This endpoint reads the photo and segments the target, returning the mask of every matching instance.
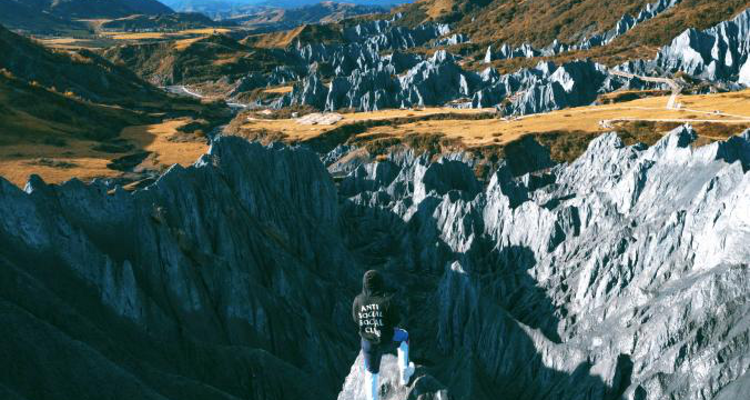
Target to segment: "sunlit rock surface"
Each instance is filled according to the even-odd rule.
[[[0,363],[0,394],[22,399],[97,397],[105,391],[111,398],[198,399],[349,399],[359,393],[362,362],[349,308],[365,269],[380,268],[399,297],[412,342],[412,357],[418,368],[412,386],[400,389],[387,382],[394,359],[384,358],[383,392],[387,399],[692,399],[733,399],[746,390],[750,365],[750,305],[750,131],[727,141],[694,148],[695,132],[681,126],[652,147],[623,145],[615,134],[601,135],[577,161],[528,174],[505,162],[484,182],[474,178],[471,159],[458,153],[435,161],[405,150],[378,162],[336,163],[352,150],[341,146],[323,158],[339,177],[336,185],[315,153],[301,148],[267,147],[230,137],[215,139],[210,152],[189,168],[173,167],[151,186],[131,193],[99,181],[88,186],[74,180],[58,187],[32,177],[24,192],[0,179]]]

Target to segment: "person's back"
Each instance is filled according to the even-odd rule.
[[[399,321],[399,314],[393,301],[391,296],[386,292],[382,279],[376,271],[372,271],[365,274],[363,285],[363,291],[355,299],[353,307],[353,316],[355,321],[359,326],[359,334],[361,338],[368,341],[373,344],[386,343],[390,342],[393,335],[393,330]]]
[[[370,270],[365,273],[363,280],[363,290],[354,300],[352,308],[353,320],[358,324],[365,364],[366,376],[366,392],[369,400],[377,400],[379,366],[382,355],[393,342],[401,342],[398,348],[399,370],[402,385],[407,385],[414,372],[414,364],[409,362],[409,347],[408,334],[404,329],[395,328],[399,321],[399,313],[396,305],[392,298],[386,291],[384,281],[381,275],[376,270]]]

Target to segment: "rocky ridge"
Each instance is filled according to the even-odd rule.
[[[537,67],[501,75],[490,69],[480,73],[463,70],[457,57],[440,49],[431,58],[423,59],[415,55],[402,55],[399,51],[382,57],[383,47],[374,44],[379,42],[365,39],[366,47],[358,43],[334,50],[324,45],[298,47],[299,56],[307,61],[329,63],[334,72],[332,83],[322,85],[322,79],[313,75],[303,78],[294,91],[272,105],[280,107],[296,104],[306,104],[324,110],[348,108],[364,111],[398,107],[433,106],[449,103],[459,107],[500,107],[506,114],[521,115],[591,104],[599,94],[611,92],[620,88],[639,89],[670,89],[666,85],[609,74],[606,67],[587,61],[574,61],[558,66],[548,62],[540,63]],[[749,9],[734,19],[701,33],[691,30],[676,38],[672,45],[665,47],[654,61],[629,62],[615,68],[636,74],[661,76],[678,70],[734,88],[750,80],[750,66],[746,66],[747,40],[746,29]],[[374,22],[365,27],[354,28],[358,35],[376,34],[381,36],[390,28],[388,23]],[[647,8],[634,22],[653,16],[671,6],[674,2],[662,2]],[[541,55],[528,45],[519,49],[529,57]],[[699,50],[687,47],[681,43],[702,43]],[[615,37],[615,33],[603,35],[602,43]],[[393,41],[381,40],[389,50],[393,48]],[[312,86],[317,96],[309,96]]]
[[[354,109],[360,111],[370,111],[391,108],[404,108],[424,106],[441,106],[450,102],[454,107],[467,108],[499,107],[508,115],[523,115],[591,104],[601,94],[621,88],[641,89],[661,87],[660,85],[634,78],[609,75],[605,66],[586,61],[575,61],[558,66],[551,62],[542,62],[534,68],[522,69],[512,74],[498,75],[491,67],[480,73],[465,70],[460,67],[455,56],[440,49],[431,57],[422,61],[412,58],[404,58],[398,53],[382,58],[375,68],[367,69],[367,63],[363,61],[364,69],[354,68],[350,75],[334,77],[329,85],[323,84],[320,76],[312,75],[303,79],[289,95],[272,104],[277,108],[298,104],[310,105],[323,110]],[[511,99],[505,106],[499,106],[505,99]],[[401,69],[413,63],[412,68]]]
[[[114,398],[330,398],[351,399],[359,374],[356,334],[350,327],[349,305],[365,268],[380,268],[403,297],[419,377],[410,388],[394,390],[391,399],[491,399],[504,396],[521,399],[684,399],[729,398],[746,384],[750,338],[748,303],[750,208],[750,131],[724,142],[693,149],[694,131],[681,126],[653,146],[624,146],[615,133],[600,136],[576,162],[518,176],[505,163],[483,183],[474,178],[470,159],[459,153],[434,161],[409,151],[395,152],[382,161],[354,166],[336,186],[316,154],[302,148],[267,147],[230,137],[218,137],[207,154],[191,168],[173,167],[153,185],[131,194],[102,181],[87,185],[74,180],[61,186],[48,186],[33,176],[24,192],[0,179],[0,299],[3,364],[15,367],[0,371],[0,390],[31,400],[50,390],[73,397],[111,388]],[[323,158],[332,169],[347,151],[338,149]],[[61,363],[37,362],[52,356]]]
[[[624,71],[642,74],[674,74],[678,72],[686,73],[696,78],[723,83],[730,88],[740,85],[750,86],[750,7],[732,19],[707,30],[701,31],[693,29],[688,29],[674,39],[671,44],[662,48],[655,59],[647,62],[633,63],[627,63],[619,67]]]
[[[488,46],[484,60],[485,63],[490,63],[495,60],[499,60],[517,58],[533,58],[542,56],[547,57],[561,54],[577,50],[585,50],[606,45],[610,43],[615,39],[625,34],[637,25],[653,18],[679,4],[682,0],[660,0],[656,2],[649,4],[634,17],[628,14],[623,15],[613,28],[603,33],[594,35],[589,38],[583,38],[580,42],[573,44],[567,44],[561,43],[556,40],[544,48],[538,49],[527,43],[514,48],[504,43],[498,51],[494,51],[492,46]]]
[[[559,66],[545,62],[534,67],[501,76],[491,69],[478,73],[462,69],[460,57],[440,49],[427,59],[413,54],[402,54],[397,50],[406,50],[425,41],[413,41],[413,35],[405,35],[408,39],[394,40],[404,32],[391,29],[391,21],[376,21],[352,29],[352,37],[367,38],[345,46],[307,45],[296,48],[299,57],[306,61],[327,64],[331,83],[323,85],[326,73],[317,69],[299,82],[292,93],[270,105],[280,107],[296,104],[305,104],[324,110],[350,109],[369,111],[385,108],[452,105],[458,107],[497,107],[509,115],[523,115],[591,104],[598,96],[621,88],[670,90],[668,85],[610,74],[606,67],[587,61],[572,61]],[[750,82],[750,67],[747,54],[750,47],[747,23],[750,10],[746,10],[734,19],[704,31],[689,30],[674,39],[672,44],[662,49],[656,59],[648,61],[629,61],[614,69],[646,76],[667,76],[682,72],[727,89],[739,89]],[[576,45],[575,49],[604,45],[634,26],[674,6],[679,2],[663,0],[649,6],[635,18],[627,16],[611,31]],[[559,43],[553,43],[546,51],[537,51],[528,44],[513,50],[504,46],[503,57],[534,57],[557,54],[573,49]],[[449,27],[432,27],[428,36],[443,35],[436,43],[453,40],[455,36],[447,36]],[[312,97],[308,94],[314,85],[317,95]],[[496,59],[489,48],[487,60]]]

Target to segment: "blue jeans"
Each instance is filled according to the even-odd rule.
[[[373,374],[379,373],[380,364],[383,353],[387,352],[391,347],[392,343],[386,343],[374,344],[364,339],[361,339],[361,345],[365,363],[366,370]],[[394,328],[393,343],[408,342],[409,340],[409,336],[407,331],[399,328]]]

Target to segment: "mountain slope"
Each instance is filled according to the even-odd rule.
[[[113,62],[128,67],[145,79],[160,85],[167,85],[221,80],[226,77],[241,77],[253,72],[262,72],[271,71],[274,67],[285,64],[284,52],[248,47],[229,37],[220,34],[204,38],[179,42],[171,42],[125,45],[108,48],[103,55]]]
[[[455,22],[454,31],[466,34],[476,43],[506,44],[516,46],[526,43],[539,47],[547,46],[555,40],[564,43],[574,43],[586,37],[612,29],[624,15],[636,15],[655,0],[602,1],[598,0],[562,0],[551,2],[544,0],[529,0],[521,2],[514,0],[422,0],[400,7],[395,10],[404,14],[404,22],[414,24],[430,20]],[[714,0],[681,0],[671,9],[642,24],[626,34],[620,46],[645,46],[664,45],[683,30],[688,28],[705,29],[722,21],[730,19],[749,5],[746,0],[730,0],[718,2]]]
[[[182,99],[174,99],[141,79],[129,70],[115,65],[90,51],[68,52],[54,52],[30,40],[0,27],[0,52],[4,55],[0,60],[0,106],[4,110],[0,119],[1,140],[4,144],[17,143],[32,143],[48,140],[54,143],[64,143],[65,139],[80,139],[101,140],[117,136],[122,128],[129,125],[140,125],[153,120],[146,112],[174,110],[190,102]]]
[[[100,29],[106,30],[125,31],[178,31],[183,30],[216,27],[221,25],[200,13],[172,13],[170,14],[146,15],[139,14],[104,22],[100,25]]]
[[[85,30],[84,26],[75,19],[119,18],[135,14],[168,14],[174,11],[155,0],[0,0],[0,24],[13,29],[19,29],[43,33],[71,30]]]
[[[316,4],[291,9],[277,8],[267,8],[244,16],[230,19],[233,21],[251,27],[281,29],[286,29],[305,24],[317,24],[334,22],[360,15],[385,12],[387,9],[376,6],[363,6],[359,5],[327,1]]]
[[[120,102],[127,99],[130,104],[144,99],[163,96],[157,89],[143,81],[127,69],[116,66],[92,52],[83,50],[76,53],[53,52],[27,38],[20,36],[0,27],[0,53],[4,54],[0,61],[0,67],[10,72],[15,76],[30,82],[34,81],[44,87],[53,88],[60,92],[72,92],[85,99],[97,102],[124,105]]]
[[[38,2],[40,7],[44,7],[40,10],[62,17],[87,19],[96,18],[116,18],[134,14],[160,14],[173,12],[170,8],[155,0],[33,0]]]
[[[131,111],[109,107],[84,101],[76,97],[70,92],[58,92],[18,78],[7,72],[2,72],[0,76],[0,144],[35,143],[64,144],[66,138],[81,138],[100,140],[116,136],[124,126],[144,124],[150,119]]]
[[[43,33],[48,33],[66,30],[83,30],[85,26],[76,22],[46,13],[41,12],[30,3],[13,0],[0,0],[0,24],[11,29],[17,29],[28,30]]]

